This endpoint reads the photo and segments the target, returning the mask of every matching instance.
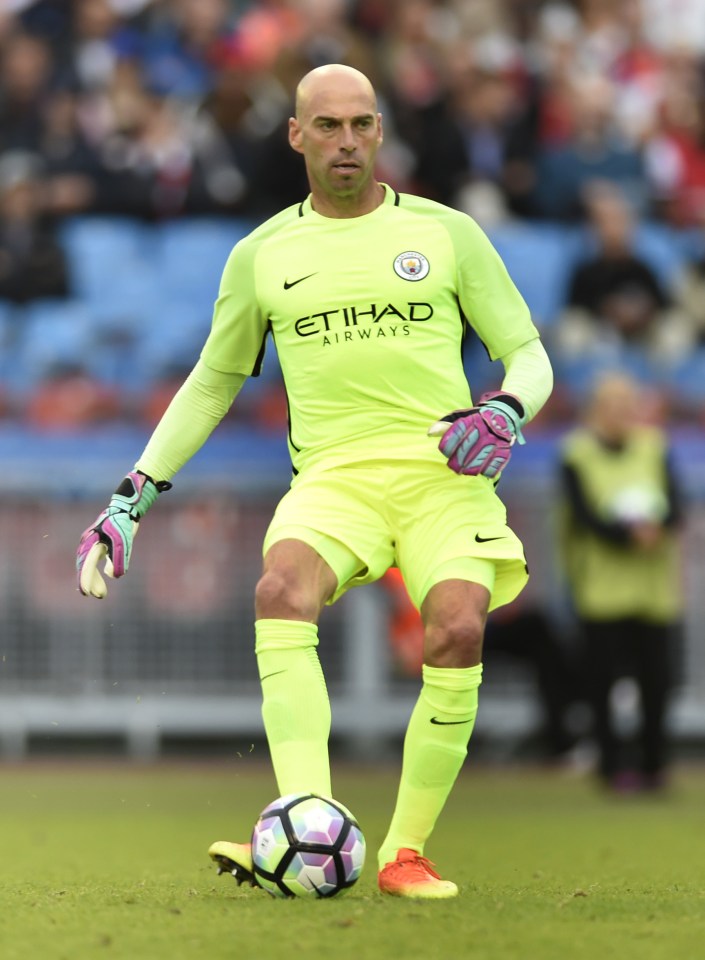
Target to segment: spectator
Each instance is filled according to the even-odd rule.
[[[585,201],[591,185],[598,181],[613,182],[629,198],[638,212],[644,212],[647,196],[647,186],[642,158],[639,149],[629,141],[616,122],[613,84],[601,75],[573,77],[572,96],[573,132],[564,144],[544,144],[538,151],[534,202],[536,211],[542,217],[568,222],[580,220],[585,214]]]
[[[695,345],[701,349],[705,349],[705,245],[702,236],[696,253],[685,262],[680,273],[676,278],[674,284],[674,298],[679,309],[687,319],[692,328]],[[701,233],[705,225],[705,219],[701,227]]]
[[[43,124],[43,108],[51,86],[53,63],[51,51],[47,43],[39,37],[17,31],[8,35],[0,51],[0,150],[14,149],[36,151],[39,146]]]
[[[702,63],[691,51],[681,51],[670,55],[664,81],[661,107],[646,148],[645,157],[653,195],[654,212],[676,228],[695,226],[705,218],[705,109],[703,105]]]
[[[666,707],[673,672],[674,640],[682,606],[676,534],[682,508],[664,432],[640,423],[641,395],[635,382],[624,376],[610,376],[597,385],[589,403],[585,425],[568,434],[562,447],[561,480],[564,503],[563,545],[567,584],[583,638],[582,672],[593,714],[594,734],[599,752],[599,776],[604,785],[616,791],[663,788],[668,761]],[[641,721],[637,744],[624,743],[617,730],[610,697],[616,680],[626,676],[634,678],[640,691]]]
[[[364,37],[352,24],[348,17],[346,0],[297,0],[296,8],[300,18],[300,27],[293,40],[283,46],[274,68],[277,75],[284,79],[288,89],[293,89],[303,73],[317,66],[340,61],[369,74],[373,82],[377,82],[378,70],[375,59]]]
[[[122,59],[137,59],[142,55],[143,39],[137,30],[128,26],[119,16],[114,4],[107,0],[74,0],[72,7],[72,29],[70,39],[61,47],[59,68],[64,84],[70,81],[72,87],[85,93],[105,90],[110,86],[117,67]]]
[[[106,211],[147,219],[160,219],[183,215],[211,214],[234,210],[243,196],[246,184],[225,138],[208,113],[143,88],[137,73],[125,65],[118,75],[112,91],[112,127],[101,144],[101,160],[108,179],[104,194]]]
[[[21,304],[40,298],[68,296],[69,282],[65,257],[49,223],[43,215],[40,174],[41,162],[37,156],[17,151],[4,154],[0,160],[0,298]]]
[[[202,103],[203,120],[213,122],[216,130],[224,139],[233,161],[244,178],[242,195],[238,203],[238,211],[245,215],[263,218],[296,200],[306,189],[304,167],[288,146],[288,117],[291,111],[290,94],[273,74],[262,72],[259,63],[260,53],[246,52],[236,43],[220,49],[220,65],[212,90]]]
[[[643,142],[651,133],[662,98],[666,63],[662,52],[648,40],[645,29],[645,14],[643,0],[622,0],[620,4],[615,6],[619,22],[620,42],[609,68],[609,74],[616,87],[616,113],[618,122],[630,138],[639,143]]]
[[[588,206],[595,247],[594,253],[577,263],[569,283],[567,307],[554,333],[554,342],[559,368],[569,375],[573,362],[590,373],[607,364],[625,364],[658,382],[692,347],[692,332],[684,316],[672,308],[670,292],[665,289],[653,268],[634,252],[634,220],[628,202],[612,186],[603,184],[591,190]]]
[[[282,53],[288,47],[294,47],[301,41],[305,28],[305,18],[299,4],[286,0],[261,0],[261,2],[249,6],[239,17],[233,34],[219,44],[218,57],[228,53],[243,66],[270,74]]]
[[[172,0],[166,10],[166,16],[158,20],[153,28],[145,37],[143,60],[145,83],[153,92],[198,102],[212,89],[216,70],[214,61],[220,45],[232,32],[230,5],[224,0]]]
[[[69,89],[59,89],[50,95],[45,105],[40,147],[44,163],[44,181],[45,203],[48,212],[57,217],[102,210],[109,204],[109,196],[106,180],[106,172],[101,162],[100,154],[85,135],[80,122],[78,98]]]
[[[441,105],[436,105],[422,114],[423,132],[416,147],[418,156],[417,177],[422,191],[464,210],[485,224],[506,218],[505,182],[509,147],[518,119],[517,102],[516,63],[511,45],[503,37],[487,37],[476,43],[468,62],[456,64],[456,69],[450,71],[450,88]]]

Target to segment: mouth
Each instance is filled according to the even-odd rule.
[[[342,160],[332,165],[332,169],[339,173],[348,175],[354,173],[360,169],[360,165],[358,162],[351,160]]]

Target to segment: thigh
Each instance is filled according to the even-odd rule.
[[[394,512],[397,560],[414,603],[420,607],[432,587],[444,581],[459,580],[479,583],[489,591],[489,610],[512,601],[524,587],[528,574],[522,544],[507,524],[505,507],[495,492],[493,484],[484,477],[461,477],[449,470],[445,464],[422,464],[414,466],[399,484],[391,502]]]
[[[264,550],[266,556],[277,543],[294,539],[306,544],[319,554],[334,572],[337,583],[329,602],[333,602],[350,587],[378,579],[394,561],[394,552],[392,535],[380,506],[384,501],[381,478],[375,470],[352,466],[297,477],[288,493],[280,501],[265,537]]]

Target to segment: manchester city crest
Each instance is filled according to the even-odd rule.
[[[428,275],[430,268],[428,260],[421,253],[414,251],[408,251],[398,255],[394,261],[394,269],[397,275],[403,279],[411,281],[418,281],[423,279]]]

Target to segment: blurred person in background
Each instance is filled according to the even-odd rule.
[[[567,306],[551,335],[558,365],[568,374],[576,367],[591,372],[605,365],[624,364],[649,376],[656,383],[663,381],[671,370],[686,356],[693,346],[693,334],[691,325],[681,311],[674,309],[671,291],[665,288],[652,266],[635,251],[635,221],[629,201],[611,184],[593,184],[587,200],[594,251],[575,265],[568,285]]]
[[[138,60],[143,53],[144,37],[140,31],[122,18],[111,0],[73,0],[71,7],[72,20],[70,35],[57,45],[57,68],[63,85],[87,95],[108,89],[120,63],[125,59]]]
[[[699,56],[705,55],[705,19],[701,0],[641,0],[644,12],[643,24],[646,37],[653,46],[661,50],[674,50],[689,48],[697,52]]]
[[[697,226],[705,220],[705,122],[703,58],[690,48],[669,52],[666,57],[661,99],[645,149],[645,160],[653,197],[652,203],[654,214],[677,229]]]
[[[622,0],[615,7],[618,19],[618,39],[611,62],[607,64],[607,71],[615,86],[615,109],[617,121],[630,139],[635,143],[642,144],[650,137],[662,101],[666,60],[662,51],[655,47],[646,35],[645,26],[646,15],[643,0]]]
[[[448,89],[439,108],[425,112],[423,131],[416,146],[417,162],[415,174],[419,187],[427,194],[466,212],[484,225],[507,219],[506,179],[510,150],[520,114],[521,86],[517,72],[519,65],[513,44],[501,35],[489,35],[467,46],[465,56],[458,51],[448,75]]]
[[[198,362],[165,413],[133,471],[125,477],[109,505],[82,535],[77,556],[78,586],[83,594],[103,598],[107,588],[97,565],[105,559],[114,576],[127,572],[136,524],[226,414],[247,377],[259,374],[269,333],[274,336],[289,401],[293,482],[277,507],[263,545],[263,572],[255,591],[255,650],[262,683],[264,724],[279,791],[332,795],[329,749],[331,710],[318,655],[318,619],[323,608],[352,586],[377,581],[391,565],[398,565],[426,627],[422,687],[406,733],[399,791],[389,830],[378,852],[378,887],[389,895],[428,899],[454,897],[458,886],[437,874],[423,852],[463,764],[477,711],[484,626],[488,610],[513,601],[527,581],[522,545],[510,528],[494,486],[523,427],[545,403],[552,386],[551,366],[530,314],[494,248],[470,217],[433,202],[398,193],[375,178],[375,158],[382,141],[382,120],[370,80],[352,67],[336,64],[311,70],[298,84],[295,115],[289,122],[291,148],[305,157],[310,195],[264,223],[234,247],[223,273],[211,331]],[[500,389],[473,402],[460,357],[467,320],[505,370]],[[251,845],[219,840],[210,847],[210,857],[239,881],[254,882]],[[445,536],[437,536],[442,515]]]
[[[90,141],[84,131],[80,115],[81,101],[74,91],[66,88],[59,88],[51,93],[47,99],[43,113],[43,127],[39,144],[44,166],[43,187],[47,212],[57,218],[84,213],[99,212],[110,207],[110,188],[107,171],[102,161],[100,151]]]
[[[536,185],[533,200],[536,212],[541,217],[566,222],[577,222],[585,216],[587,198],[592,184],[601,181],[613,182],[630,200],[637,211],[643,212],[648,198],[647,183],[640,147],[631,142],[618,124],[615,113],[614,84],[604,76],[596,74],[583,74],[572,77],[572,129],[564,143],[540,145],[536,162]]]
[[[145,85],[153,92],[198,102],[212,89],[217,68],[215,58],[219,45],[230,36],[234,25],[234,9],[226,0],[169,0],[166,4],[157,6],[157,12],[144,36],[141,58]]]
[[[610,375],[597,382],[587,406],[584,425],[570,432],[563,441],[561,453],[562,528],[561,539],[567,585],[582,636],[581,670],[585,692],[593,714],[593,732],[598,750],[598,774],[603,785],[616,791],[663,788],[668,765],[666,708],[673,677],[678,626],[683,604],[676,530],[682,518],[682,504],[665,431],[642,421],[644,398],[637,383],[624,375]],[[617,680],[632,677],[638,687],[641,719],[635,745],[624,741],[617,724],[612,696]]]
[[[54,64],[50,46],[44,39],[18,30],[11,30],[3,39],[0,48],[0,151],[9,149],[38,151],[43,125],[43,110],[52,85],[54,74]]]
[[[693,347],[701,353],[705,348],[705,210],[704,210],[693,251],[683,264],[681,270],[674,280],[674,301],[691,327],[693,335]]]
[[[194,108],[177,99],[146,88],[138,68],[126,62],[117,73],[109,92],[110,114],[98,148],[104,186],[101,195],[103,212],[112,212],[148,220],[159,220],[182,215],[215,214],[236,211],[248,185],[224,136],[208,113]]]
[[[0,298],[20,305],[41,298],[69,296],[70,283],[65,255],[55,235],[52,223],[46,216],[43,204],[42,161],[38,155],[13,150],[0,156]]]
[[[246,216],[263,219],[293,202],[308,189],[303,162],[289,149],[287,124],[294,95],[295,81],[285,72],[276,68],[284,49],[295,47],[303,30],[302,18],[295,5],[287,0],[268,0],[268,2],[249,7],[239,18],[232,33],[216,45],[213,58],[217,68],[212,89],[202,102],[201,110],[211,118],[227,143],[233,158],[245,181],[245,189],[237,208]]]
[[[372,51],[366,39],[350,19],[348,0],[294,0],[292,5],[297,14],[299,22],[297,33],[283,45],[273,67],[275,73],[283,79],[288,87],[292,88],[303,72],[328,63],[344,63],[369,75],[373,83],[378,83],[378,67]]]

